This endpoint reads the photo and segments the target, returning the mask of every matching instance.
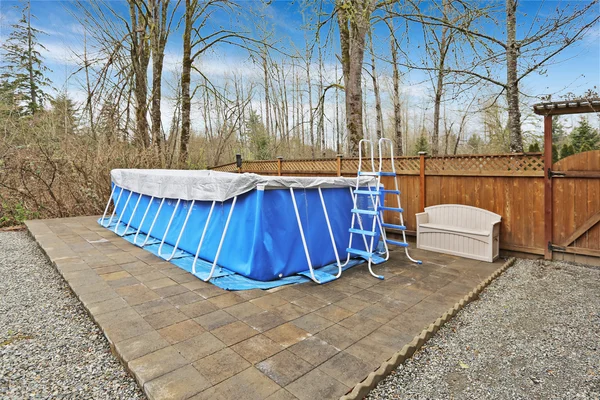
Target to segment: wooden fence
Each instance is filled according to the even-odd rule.
[[[396,168],[398,173],[406,227],[410,231],[416,231],[415,214],[427,206],[441,204],[464,204],[486,209],[502,216],[501,235],[501,249],[541,255],[550,244],[545,242],[544,231],[545,218],[544,193],[544,162],[542,153],[483,155],[466,155],[442,157],[397,157]],[[600,197],[600,180],[589,181],[589,176],[586,182],[563,183],[566,187],[557,184],[553,208],[557,215],[554,220],[554,240],[563,241],[579,227],[600,220]],[[243,161],[239,170],[235,163],[215,167],[214,170],[234,172],[251,172],[266,175],[295,176],[356,176],[359,159],[339,157],[331,159],[287,160],[282,159],[263,161]],[[600,169],[600,151],[580,154],[571,157],[586,157],[584,161],[572,161],[581,169],[586,162],[594,168]],[[600,226],[586,234],[586,246],[595,246],[600,236]],[[554,165],[559,169],[570,162],[566,159]],[[391,178],[382,178],[383,183],[387,186],[392,184]],[[389,169],[389,159],[384,159],[384,169]],[[365,162],[362,169],[370,169],[370,165]],[[585,195],[575,195],[580,190],[585,190]],[[387,218],[398,217],[391,213]]]

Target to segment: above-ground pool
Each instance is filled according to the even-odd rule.
[[[357,183],[355,178],[266,177],[253,174],[238,174],[212,171],[134,170],[117,169],[111,172],[112,187],[111,200],[116,205],[114,215],[105,215],[99,222],[121,235],[126,235],[132,243],[142,246],[154,246],[157,254],[168,260],[186,257],[192,265],[184,267],[203,279],[219,276],[224,269],[257,281],[271,281],[309,271],[314,281],[312,270],[334,263],[338,265],[346,260],[353,205],[352,189]],[[365,249],[363,240],[355,235],[353,248]],[[374,178],[361,177],[360,186],[373,185]]]

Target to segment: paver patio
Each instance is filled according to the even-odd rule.
[[[200,280],[183,270],[133,245],[97,224],[97,216],[27,221],[28,229],[106,335],[114,351],[132,373],[150,399],[333,399],[342,396],[406,344],[500,266],[500,261],[493,264],[412,249],[411,254],[423,260],[423,266],[408,262],[402,250],[393,251],[389,262],[374,268],[387,278],[382,281],[370,276],[365,264],[345,271],[340,279],[324,285],[310,283],[288,286],[266,291],[256,290],[228,292]]]

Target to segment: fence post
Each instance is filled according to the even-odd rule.
[[[552,116],[547,114],[544,118],[544,171],[545,181],[544,190],[544,211],[545,215],[544,222],[545,224],[544,231],[545,244],[544,257],[547,261],[553,258],[552,250],[553,230],[553,212],[552,185],[551,170],[553,161],[552,156]]]
[[[241,154],[236,154],[236,161],[237,171],[238,173],[242,173],[242,158]]]
[[[420,160],[420,194],[419,198],[420,202],[419,209],[420,207],[420,212],[424,212],[424,210],[426,201],[425,172],[425,158],[427,153],[425,152],[419,152]]]
[[[278,156],[277,159],[277,164],[278,176],[282,176],[282,162],[283,158],[282,156]]]
[[[342,159],[343,155],[341,154],[339,154],[335,157],[337,157],[337,176],[341,176],[342,175],[341,170],[342,172]]]

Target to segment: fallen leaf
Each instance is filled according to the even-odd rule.
[[[459,363],[460,367],[464,369],[468,369],[469,367],[468,365],[461,361],[459,361]]]

